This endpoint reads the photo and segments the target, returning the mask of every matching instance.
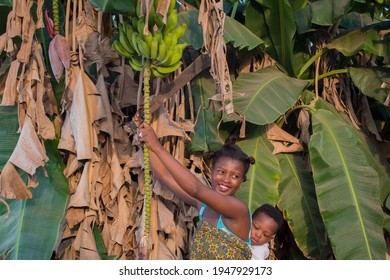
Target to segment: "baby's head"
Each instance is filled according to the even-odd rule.
[[[277,232],[283,223],[284,220],[282,215],[279,210],[272,206],[268,204],[264,204],[256,209],[252,216],[252,220],[251,241],[252,245],[262,245],[270,241]]]

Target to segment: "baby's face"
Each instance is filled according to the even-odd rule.
[[[276,223],[274,219],[264,213],[260,213],[259,215],[252,220],[251,241],[252,245],[262,245],[270,241],[277,231],[278,227],[278,224]]]

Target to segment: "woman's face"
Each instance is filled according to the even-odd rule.
[[[240,186],[245,176],[244,171],[244,165],[241,161],[224,156],[219,158],[212,168],[211,173],[211,182],[213,189],[219,193],[226,195],[234,195]]]
[[[270,241],[277,231],[278,229],[278,225],[274,219],[264,213],[260,213],[252,220],[251,241],[252,245],[262,245]]]

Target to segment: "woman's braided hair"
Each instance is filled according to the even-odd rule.
[[[245,153],[244,153],[240,147],[235,144],[237,140],[237,137],[233,135],[230,135],[225,141],[224,145],[218,150],[214,152],[208,152],[204,157],[211,160],[213,167],[217,161],[222,157],[227,157],[233,159],[238,160],[243,163],[244,167],[244,176],[243,181],[247,180],[246,179],[246,175],[249,169],[250,165],[252,165],[255,163],[255,159],[251,156],[249,156]]]

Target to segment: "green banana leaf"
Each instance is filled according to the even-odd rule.
[[[256,161],[254,165],[251,166],[247,174],[247,180],[243,182],[239,190],[237,191],[236,196],[246,203],[252,212],[258,207],[266,203],[273,205],[276,205],[278,198],[277,188],[281,174],[279,163],[275,155],[272,154],[273,148],[266,135],[265,127],[252,125],[248,124],[246,131],[246,136],[244,140],[238,142],[237,145],[249,156],[254,157]]]
[[[299,71],[298,67],[295,67],[294,56],[294,39],[296,31],[296,27],[293,14],[293,11],[288,0],[256,0],[257,3],[261,4],[262,8],[263,17],[264,17],[267,28],[267,32],[266,36],[269,36],[277,55],[278,56],[273,58],[282,65],[291,76],[295,76]],[[263,36],[259,37],[263,39]]]
[[[61,221],[64,216],[66,206],[68,187],[68,183],[63,174],[64,165],[56,147],[56,142],[52,141],[46,143],[45,148],[50,161],[44,166],[49,176],[45,177],[42,170],[38,170],[36,174],[39,182],[39,186],[31,190],[33,198],[25,200],[7,200],[11,212],[7,218],[4,204],[0,204],[0,256],[5,256],[6,259],[33,260],[46,260],[50,259],[55,248],[56,243],[59,237],[60,227]],[[0,148],[0,167],[2,167],[8,160],[17,142],[19,136],[16,132],[18,128],[17,107],[0,107],[0,133],[1,137]]]
[[[225,43],[230,43],[236,48],[240,50],[246,48],[250,51],[258,46],[265,46],[264,42],[247,28],[243,25],[234,19],[226,15],[224,26],[224,35]],[[188,44],[193,46],[193,48],[197,50],[201,48],[203,44],[203,33],[201,27],[198,23],[199,10],[189,10],[191,11],[181,12],[178,15],[178,25],[183,23],[187,23],[187,31],[180,40],[181,41]]]
[[[5,6],[12,7],[12,0],[0,0],[0,6]]]
[[[312,18],[312,14],[310,6],[308,5],[298,10],[294,11],[294,18],[296,25],[298,35],[299,34],[303,34],[307,32],[313,31],[314,28],[312,27],[311,22]]]
[[[92,5],[98,7],[100,11],[104,12],[122,14],[127,15],[135,11],[135,9],[137,1],[135,0],[114,0],[116,1],[108,0],[92,0],[90,1]]]
[[[386,207],[390,212],[390,201],[389,197],[390,193],[390,166],[388,162],[379,154],[376,148],[371,141],[367,135],[359,131],[357,134],[360,140],[361,148],[368,161],[370,166],[378,173],[379,178],[380,200],[382,201],[382,205]],[[350,122],[346,115],[338,113],[334,107],[330,104],[321,98],[316,101],[315,108],[318,109],[324,109],[332,112],[334,116],[337,116],[338,120],[342,121],[346,124],[350,125]]]
[[[312,23],[322,26],[330,26],[336,23],[336,21],[346,14],[350,11],[352,7],[353,1],[349,0],[321,0],[317,1],[311,1],[311,5],[312,19]]]
[[[224,37],[226,43],[231,43],[234,48],[241,50],[245,48],[251,50],[257,47],[264,49],[266,48],[266,43],[254,34],[246,27],[236,20],[230,17],[226,16],[224,26]]]
[[[293,12],[294,20],[296,25],[297,31],[298,34],[302,34],[308,32],[312,30],[311,23],[312,16],[311,5],[307,5],[309,1],[299,0],[301,1],[290,0],[290,4],[292,8]]]
[[[193,11],[180,12],[178,15],[178,20],[177,24],[178,26],[184,23],[188,24],[187,25],[187,29],[185,34],[180,38],[180,42],[186,43],[192,46],[194,49],[199,50],[203,45],[203,33],[201,28],[199,24],[198,23],[198,19],[199,11],[197,10],[191,10]]]
[[[107,251],[102,237],[97,225],[94,225],[93,230],[93,236],[95,240],[97,249],[101,260],[116,260],[117,258],[117,256],[109,256],[107,253]]]
[[[296,10],[298,10],[308,5],[309,0],[289,0],[290,5],[295,13]]]
[[[359,51],[364,50],[372,54],[383,57],[390,56],[390,33],[380,35],[382,31],[390,29],[390,21],[384,21],[377,24],[374,24],[370,26],[348,32],[346,34],[342,34],[327,45],[327,49],[335,49],[341,52],[346,56],[352,56],[359,52]]]
[[[356,5],[356,3],[360,1],[342,0],[344,1],[334,0],[332,1],[326,0],[320,1],[311,1],[310,5],[300,6],[300,9],[295,9],[294,1],[290,1],[294,11],[294,18],[297,25],[298,33],[301,34],[311,31],[316,25],[323,26],[331,26],[339,23],[342,28],[350,29],[359,28],[363,26],[367,26],[379,22],[373,18],[372,13],[375,9],[370,6],[374,3],[366,3],[366,0],[360,2],[364,5]]]
[[[362,13],[355,12],[351,12],[344,16],[341,21],[340,26],[346,29],[353,29],[360,28],[363,26],[368,26],[379,22],[379,21],[373,18],[367,13],[362,14]]]
[[[374,170],[365,156],[359,138],[351,125],[337,119],[330,111],[319,109],[312,113],[312,120],[313,134],[310,140],[309,149],[318,203],[320,210],[336,259],[353,260],[378,260],[385,259],[386,249],[383,233],[383,225],[384,219],[380,203],[379,181],[377,172]]]
[[[211,78],[209,71],[205,70],[191,81],[191,88],[194,106],[197,111],[195,113],[196,120],[194,130],[194,132],[190,134],[191,141],[187,145],[187,149],[192,152],[206,152],[218,149],[223,145],[224,141],[228,135],[228,132],[222,129],[218,129],[218,125],[221,119],[222,113],[214,109],[210,104],[209,99],[216,93],[216,87]]]
[[[351,67],[349,70],[352,80],[356,87],[360,89],[363,94],[370,97],[375,99],[383,104],[390,93],[390,87],[383,87],[384,83],[390,84],[390,71],[383,67],[375,69],[371,68],[355,68]]]
[[[306,81],[289,77],[275,67],[267,67],[252,73],[244,73],[239,76],[233,85],[233,93],[234,107],[235,111],[245,116],[247,121],[259,125],[265,125],[273,122],[291,108],[296,102],[298,98],[307,85]],[[231,121],[239,119],[235,114],[224,118],[225,121]]]
[[[7,21],[8,15],[11,10],[12,4],[11,5],[11,6],[6,5],[2,5],[0,2],[0,8],[1,6],[0,13],[0,35],[5,33],[6,31]],[[4,2],[3,0],[2,2]]]
[[[306,257],[312,259],[326,259],[327,249],[327,244],[325,227],[321,217],[316,197],[314,181],[309,171],[306,167],[301,157],[297,154],[278,154],[277,157],[280,163],[282,174],[278,188],[279,192],[279,198],[278,205],[279,209],[283,210],[284,216],[294,236],[295,241],[297,245]]]
[[[272,58],[277,58],[277,54],[272,41],[269,34],[264,16],[262,12],[262,9],[260,4],[254,1],[250,1],[246,9],[245,14],[245,26],[254,34],[264,42],[267,47],[266,51]]]

